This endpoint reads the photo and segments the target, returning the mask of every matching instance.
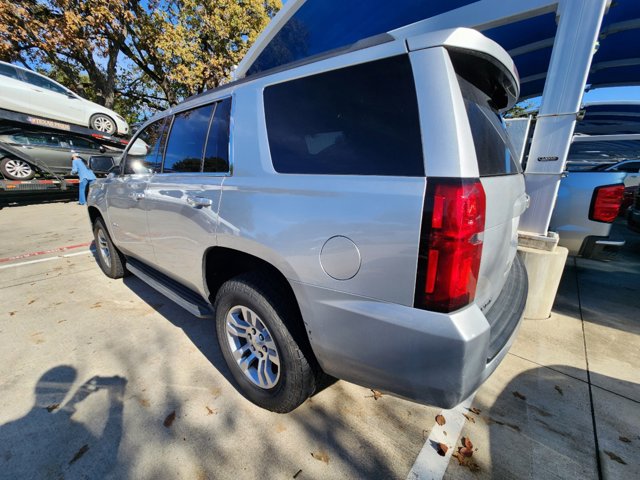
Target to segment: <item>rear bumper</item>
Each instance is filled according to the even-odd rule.
[[[314,352],[323,370],[329,374],[360,385],[379,390],[422,403],[448,408],[458,404],[478,388],[492,373],[506,354],[514,338],[521,320],[528,288],[524,268],[517,259],[513,268],[522,268],[523,275],[519,275],[516,281],[508,281],[503,292],[486,317],[475,304],[451,314],[435,313],[395,304],[391,304],[297,283],[293,283]],[[504,309],[499,312],[493,308]]]

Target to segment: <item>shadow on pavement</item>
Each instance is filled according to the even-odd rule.
[[[494,403],[483,403],[482,394],[472,404],[481,411],[476,415],[469,413],[477,424],[489,426],[488,430],[467,423],[462,435],[468,435],[476,448],[483,450],[490,449],[489,456],[476,454],[462,465],[453,457],[447,471],[449,478],[526,478],[599,479],[598,463],[590,397],[588,384],[556,371],[560,369],[578,378],[582,370],[558,365],[524,370],[513,378],[499,394]],[[594,387],[594,406],[602,470],[610,474],[604,478],[633,478],[638,471],[637,450],[638,438],[636,432],[640,407],[639,403],[617,396],[619,400],[625,402],[622,408],[628,416],[617,417],[606,408],[612,393]],[[625,388],[638,388],[637,384],[629,384]],[[620,380],[608,378],[608,380],[628,384]]]
[[[35,401],[30,411],[22,418],[0,425],[0,447],[1,477],[6,478],[101,478],[114,468],[122,434],[123,398],[127,382],[123,377],[92,377],[73,391],[73,385],[77,375],[76,370],[72,366],[61,365],[49,370],[41,376],[35,388]],[[103,421],[104,427],[97,434],[95,428],[89,428],[84,420],[98,417]],[[77,413],[84,409],[79,420]]]

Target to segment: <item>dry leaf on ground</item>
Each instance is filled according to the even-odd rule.
[[[444,416],[439,414],[440,415],[436,415],[435,419],[436,423],[440,426],[442,426],[446,424],[446,420]]]
[[[526,400],[526,396],[517,391],[513,391],[515,392],[512,392],[513,396],[521,400]]]
[[[557,390],[560,395],[563,395],[563,391],[562,388],[557,385],[555,385],[555,388],[556,392]]]
[[[163,423],[163,425],[167,428],[171,427],[171,426],[174,421],[176,417],[176,413],[175,410],[169,414],[165,419]]]
[[[472,417],[468,415],[463,413],[463,416],[469,421],[473,423],[475,423],[475,419]]]
[[[372,389],[371,388],[371,392],[374,394],[367,397],[368,398],[374,398],[374,400],[377,400],[383,396],[382,392]]]
[[[312,452],[311,454],[314,459],[321,461],[327,464],[329,463],[329,457],[327,453],[321,450],[322,451],[316,452]]]
[[[604,452],[610,459],[624,465],[628,464],[623,460],[623,459],[616,454],[612,452],[605,450]]]
[[[448,450],[448,446],[447,445],[443,443],[439,443],[437,446],[437,453],[441,456],[445,456]]]

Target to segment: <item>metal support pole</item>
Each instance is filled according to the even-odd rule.
[[[576,121],[576,116],[581,104],[584,91],[603,17],[609,0],[560,0],[557,12],[559,19],[549,67],[543,93],[542,101],[533,137],[525,177],[527,191],[531,198],[531,206],[520,219],[520,231],[532,235],[546,236],[557,195],[561,175],[564,170]]]

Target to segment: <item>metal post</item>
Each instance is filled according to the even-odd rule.
[[[546,236],[551,216],[555,203],[561,175],[564,170],[573,135],[577,113],[580,107],[597,40],[605,10],[610,0],[560,0],[557,12],[559,20],[551,58],[543,93],[542,101],[534,133],[525,175],[527,192],[531,197],[531,206],[520,219],[520,231],[530,235]]]

